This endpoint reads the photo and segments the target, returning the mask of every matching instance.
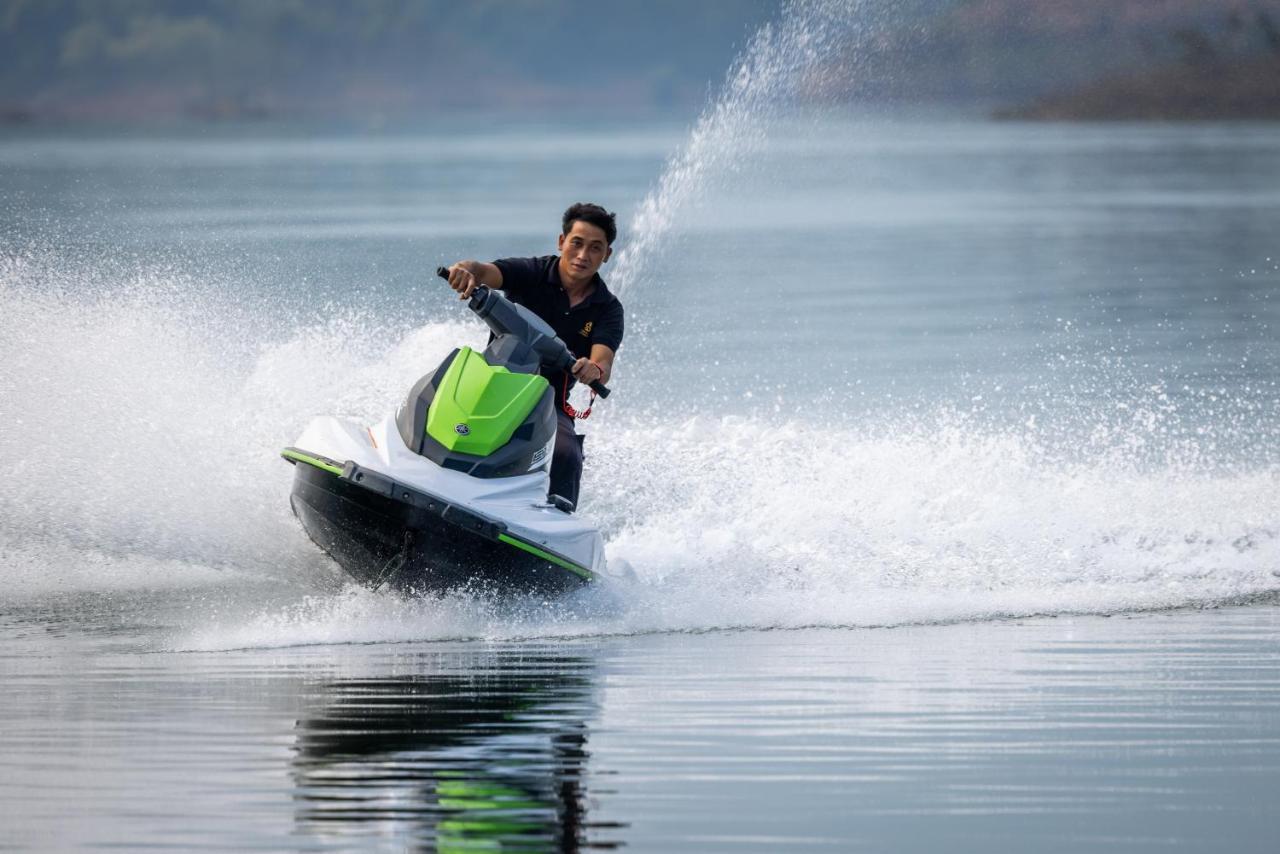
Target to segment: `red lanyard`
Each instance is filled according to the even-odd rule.
[[[578,420],[586,420],[590,415],[597,396],[596,392],[592,389],[588,404],[584,410],[580,411],[574,408],[569,401],[569,376],[567,370],[564,377],[563,410],[572,418]]]
[[[580,412],[574,409],[568,401],[568,370],[564,375],[564,413],[574,419],[581,421],[591,418],[591,407],[595,406],[595,391],[591,392],[591,397],[590,401],[586,402],[586,408]]]

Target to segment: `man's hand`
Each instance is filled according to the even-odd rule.
[[[579,358],[574,364],[571,371],[576,380],[588,385],[594,382],[602,380],[603,376],[603,371],[600,366],[586,358]]]
[[[471,262],[463,261],[450,266],[448,282],[450,287],[460,294],[460,299],[468,299],[480,283],[470,268]]]

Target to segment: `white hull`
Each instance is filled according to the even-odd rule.
[[[409,450],[402,440],[393,415],[368,428],[343,419],[325,416],[313,419],[295,443],[296,449],[343,463],[347,461],[464,508],[488,520],[500,523],[514,536],[544,548],[598,574],[605,572],[604,542],[598,531],[579,517],[562,511],[546,502],[549,479],[546,462],[528,474],[501,478],[478,478],[441,467]],[[550,446],[542,459],[550,459]]]

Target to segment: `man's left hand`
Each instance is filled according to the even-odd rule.
[[[579,358],[574,364],[571,371],[576,380],[588,384],[601,380],[603,373],[602,369],[597,365],[586,358]]]

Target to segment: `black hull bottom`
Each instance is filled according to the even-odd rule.
[[[349,574],[367,586],[423,594],[462,590],[509,595],[555,596],[581,588],[590,582],[571,571],[510,544],[476,534],[425,509],[389,498],[312,465],[297,463],[290,505],[309,536]]]

